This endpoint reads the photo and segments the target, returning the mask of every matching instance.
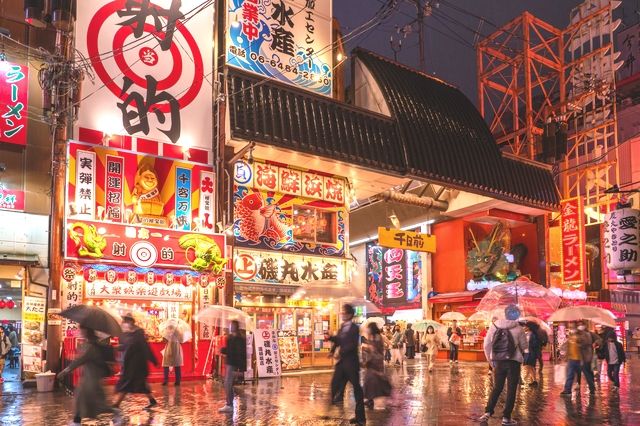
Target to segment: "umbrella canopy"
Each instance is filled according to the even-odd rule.
[[[60,314],[61,316],[77,323],[82,327],[92,329],[110,336],[119,336],[122,331],[118,320],[113,313],[95,306],[81,305],[76,305],[64,310]]]
[[[371,317],[362,323],[360,328],[362,333],[366,332],[367,328],[370,323],[375,323],[378,327],[381,330],[385,324],[385,322],[384,318],[380,317]]]
[[[527,317],[522,317],[518,320],[520,321],[527,322],[531,322],[535,323],[548,334],[552,334],[552,331],[548,324],[544,321],[536,317],[529,316]]]
[[[546,318],[553,313],[557,309],[561,302],[561,298],[556,295],[548,289],[529,280],[524,278],[520,278],[515,281],[499,285],[492,288],[481,300],[476,311],[484,311],[491,312],[498,309],[503,309],[510,305],[518,305],[522,316],[533,316],[541,318]]]
[[[232,321],[236,320],[239,322],[240,328],[248,331],[252,331],[255,329],[251,317],[246,313],[238,309],[229,306],[211,305],[201,310],[196,317],[196,321],[206,323],[218,327],[227,328]]]
[[[440,318],[441,321],[452,321],[456,320],[457,321],[464,321],[467,319],[465,315],[459,312],[451,311],[443,314]]]
[[[175,318],[171,318],[159,324],[159,331],[161,336],[166,339],[169,340],[176,338],[182,343],[189,341],[192,337],[191,328],[188,323],[181,319]]]
[[[438,328],[444,327],[444,325],[438,322],[431,320],[420,320],[422,321],[417,321],[412,327],[415,331],[420,332],[426,332],[427,328],[431,325],[434,329],[434,331],[440,329]]]
[[[342,297],[337,300],[343,304],[349,304],[355,307],[363,307],[367,314],[372,314],[381,313],[380,309],[372,302],[361,297],[356,297],[350,296],[348,297]]]
[[[593,306],[572,306],[560,309],[553,313],[547,320],[551,322],[568,322],[584,320],[590,320],[606,326],[615,327],[615,316],[611,311]]]
[[[482,311],[478,311],[469,316],[467,320],[470,322],[486,322],[490,321],[491,317],[491,312]]]
[[[350,284],[334,280],[316,280],[304,284],[297,289],[291,297],[292,300],[300,300],[306,298],[312,298],[329,300],[330,299],[337,299],[345,297],[363,297],[363,293],[358,291]]]

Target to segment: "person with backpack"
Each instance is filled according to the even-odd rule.
[[[486,424],[494,413],[495,407],[504,388],[505,382],[507,383],[507,391],[502,420],[502,426],[515,425],[516,423],[511,416],[515,403],[517,388],[520,381],[521,366],[524,360],[523,354],[527,346],[526,336],[517,321],[520,316],[520,309],[514,305],[510,305],[505,308],[505,319],[493,322],[484,342],[484,351],[488,361],[493,365],[494,375],[493,387],[485,409],[485,413],[479,418],[480,422]]]

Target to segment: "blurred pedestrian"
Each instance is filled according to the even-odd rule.
[[[515,402],[517,389],[520,379],[521,365],[524,361],[523,354],[527,345],[526,337],[517,321],[520,316],[520,311],[516,305],[510,305],[505,308],[505,319],[495,321],[487,334],[484,343],[484,350],[487,360],[493,364],[494,374],[494,381],[492,390],[483,415],[478,420],[486,424],[494,412],[495,407],[504,388],[505,382],[507,382],[507,391],[502,420],[502,425],[513,425],[517,423],[511,417]]]
[[[352,305],[344,304],[342,312],[342,318],[343,322],[338,334],[329,338],[339,349],[339,358],[336,364],[331,383],[331,387],[332,401],[335,401],[335,397],[345,386],[348,381],[352,384],[356,404],[355,407],[355,417],[350,420],[351,424],[365,425],[365,417],[363,389],[360,384],[360,376],[359,353],[358,349],[359,343],[359,327],[353,321],[355,310]]]
[[[590,333],[586,331],[586,326],[580,322],[576,330],[574,325],[570,329],[566,344],[567,362],[567,369],[565,386],[560,395],[571,395],[573,382],[575,376],[579,371],[586,378],[589,388],[591,394],[595,394],[595,389],[594,378],[591,364],[593,353],[592,339]]]
[[[415,333],[412,328],[412,324],[408,323],[405,331],[406,353],[407,359],[415,359],[415,348],[416,342]]]
[[[222,350],[222,354],[225,355],[225,379],[224,383],[226,396],[226,404],[217,411],[222,412],[233,413],[234,390],[233,386],[235,380],[236,372],[243,372],[247,370],[246,338],[240,329],[240,325],[238,321],[234,319],[230,324],[226,345]]]
[[[124,331],[120,337],[120,344],[119,348],[123,353],[123,357],[121,374],[115,388],[118,395],[114,403],[114,407],[119,407],[126,395],[131,393],[136,394],[144,394],[148,400],[148,405],[143,408],[150,409],[158,403],[155,399],[147,382],[149,371],[148,363],[151,362],[154,366],[158,367],[158,362],[147,342],[144,330],[137,326],[133,317],[131,314],[126,314],[123,318],[123,322],[122,327]]]
[[[392,357],[391,359],[391,363],[397,366],[402,366],[404,360],[403,353],[404,339],[404,335],[401,330],[399,325],[395,325],[391,342],[392,342],[392,348],[391,353]]]
[[[4,378],[2,377],[5,365],[5,361],[6,357],[10,355],[10,352],[12,347],[10,339],[5,331],[4,327],[0,326],[0,383],[4,383]]]
[[[527,348],[524,354],[524,363],[523,361],[524,376],[523,381],[530,386],[538,386],[535,375],[535,366],[541,351],[540,343],[537,335],[538,327],[536,323],[528,322],[523,327],[527,342]]]
[[[451,328],[450,326],[447,331],[447,335],[449,344],[449,363],[458,363],[458,357],[459,347],[462,342],[462,331],[460,327],[459,328],[455,319]]]
[[[18,355],[20,347],[17,334],[14,326],[10,324],[7,328],[9,339],[11,343],[11,348],[9,356],[10,364],[9,368],[18,368],[19,359],[18,361],[19,356]]]
[[[536,329],[536,334],[539,343],[540,349],[537,354],[537,364],[539,364],[539,374],[542,375],[543,371],[543,349],[548,345],[549,341],[548,335],[545,329],[536,324],[537,328]]]
[[[93,330],[80,326],[81,336],[87,340],[81,354],[67,367],[58,374],[58,379],[62,379],[76,369],[82,367],[82,373],[74,393],[74,415],[72,425],[80,425],[83,418],[96,419],[100,414],[113,412],[116,416],[115,421],[120,415],[120,411],[108,405],[102,383],[102,379],[111,375],[110,363],[115,361],[112,347],[101,343]]]
[[[439,346],[441,344],[439,336],[435,332],[434,327],[430,325],[427,328],[426,332],[424,336],[424,340],[426,347],[427,362],[428,366],[429,372],[432,372],[438,352]]]
[[[175,378],[175,386],[180,386],[181,382],[181,368],[183,364],[183,352],[181,344],[182,340],[182,335],[178,329],[173,325],[168,325],[167,328],[165,338],[167,340],[163,353],[162,365],[164,370],[164,379],[162,385],[167,385],[169,378],[169,374],[171,366],[174,370]]]
[[[385,357],[384,355],[385,362],[389,363],[391,360],[392,355],[391,354],[393,334],[391,328],[390,324],[386,324],[383,328],[383,336],[385,339]]]
[[[607,374],[610,380],[613,384],[612,390],[618,390],[620,386],[619,376],[619,372],[622,364],[626,362],[626,356],[622,344],[617,339],[616,333],[611,333],[607,335],[607,342],[603,345],[605,348],[605,358],[607,361]]]
[[[365,370],[364,377],[364,391],[365,405],[375,409],[384,409],[384,397],[390,396],[391,392],[391,385],[384,371],[383,353],[384,351],[384,340],[376,323],[370,322],[367,327],[367,343],[362,345],[362,353]]]

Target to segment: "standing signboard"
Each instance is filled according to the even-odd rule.
[[[22,302],[22,359],[24,371],[38,373],[42,371],[42,362],[41,349],[44,338],[44,328],[46,304],[46,299],[37,297],[25,296]]]
[[[278,341],[277,331],[272,329],[258,329],[254,334],[256,357],[256,364],[259,378],[268,377],[279,377],[281,374],[281,366],[280,351]]]

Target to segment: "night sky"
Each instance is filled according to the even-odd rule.
[[[477,104],[476,77],[476,54],[473,46],[476,35],[470,30],[477,31],[486,36],[497,30],[489,22],[501,26],[526,11],[559,28],[567,27],[569,19],[569,12],[582,2],[577,0],[448,0],[435,9],[432,16],[426,18],[426,34],[425,51],[427,72],[436,76],[460,88],[473,102]],[[412,21],[416,14],[416,8],[407,0],[398,0],[399,10],[378,26],[347,43],[347,52],[359,45],[393,59],[393,54],[389,41],[391,35],[397,38],[396,25],[401,27]],[[343,34],[346,34],[372,17],[380,7],[383,0],[333,0],[334,16],[341,22]],[[398,61],[412,67],[418,68],[418,39],[417,32],[408,36],[403,42],[403,48],[398,54]],[[621,18],[624,8],[624,21],[628,23],[638,22],[638,16],[634,10],[640,10],[640,0],[623,0],[623,4],[617,11]],[[479,19],[459,11],[456,7],[470,13],[487,19],[478,30]]]

